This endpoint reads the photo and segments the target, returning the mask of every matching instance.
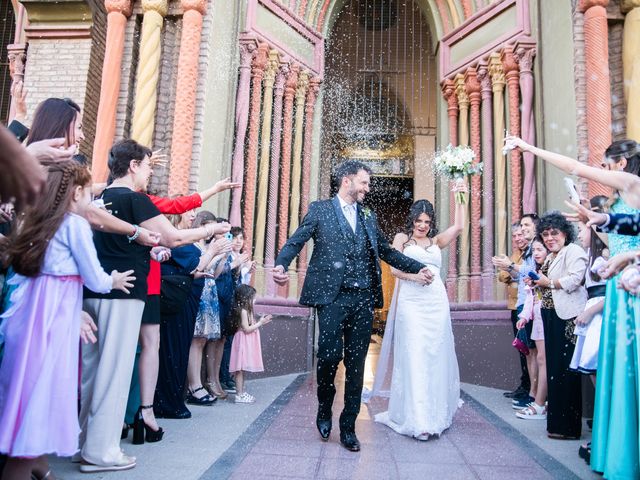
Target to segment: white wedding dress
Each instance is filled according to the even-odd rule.
[[[461,405],[459,372],[451,323],[450,310],[446,289],[440,277],[441,249],[435,244],[425,248],[415,245],[406,246],[403,254],[427,265],[434,275],[434,281],[428,286],[405,280],[398,280],[386,325],[384,338],[372,392],[364,392],[365,401],[374,396],[389,396],[388,410],[375,416],[375,421],[385,424],[400,434],[426,439],[430,435],[439,435],[451,425],[454,414]]]

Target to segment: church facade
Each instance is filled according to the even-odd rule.
[[[468,209],[469,225],[447,255],[445,272],[459,346],[463,380],[491,383],[466,364],[498,369],[509,338],[504,288],[497,282],[491,256],[511,251],[510,224],[524,214],[562,208],[565,195],[560,172],[516,151],[502,154],[504,135],[520,135],[528,142],[599,166],[606,146],[622,137],[640,140],[640,0],[44,0],[13,0],[3,3],[0,109],[3,123],[12,118],[11,81],[23,80],[28,90],[28,111],[49,96],[70,97],[83,107],[85,138],[80,150],[91,160],[94,181],[107,179],[107,153],[114,140],[128,137],[168,155],[168,165],[154,172],[151,188],[155,193],[172,195],[200,190],[227,176],[242,182],[242,189],[215,198],[205,207],[245,229],[247,244],[259,266],[254,281],[261,295],[259,307],[281,317],[272,330],[270,354],[281,359],[271,374],[310,368],[315,327],[309,311],[295,302],[306,273],[307,251],[291,266],[289,287],[277,288],[268,274],[279,248],[296,228],[311,201],[333,194],[329,173],[340,162],[355,158],[368,164],[374,172],[369,202],[389,237],[402,228],[408,207],[414,199],[427,198],[435,203],[440,227],[447,226],[453,202],[448,184],[433,174],[430,161],[435,151],[448,145],[469,145],[484,164],[484,173],[471,179]],[[496,358],[483,357],[477,350],[478,342],[495,346]],[[598,185],[580,185],[585,195],[599,193]],[[386,297],[391,298],[392,280],[386,273]],[[473,340],[467,348],[460,339],[468,334]]]

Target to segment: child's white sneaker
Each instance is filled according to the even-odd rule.
[[[239,403],[250,404],[255,402],[255,397],[254,397],[247,392],[242,393],[244,394],[239,395],[235,395],[235,403]]]

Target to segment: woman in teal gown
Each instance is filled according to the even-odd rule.
[[[591,467],[594,471],[603,473],[606,479],[640,479],[639,450],[639,426],[638,409],[640,381],[640,360],[638,348],[638,335],[640,328],[640,299],[617,287],[619,275],[610,279],[607,283],[596,382],[596,400],[595,404],[591,451]],[[611,256],[633,250],[640,250],[640,237],[620,235],[609,233],[609,247]],[[635,213],[639,211],[626,205],[622,199],[618,199],[611,209],[612,213]]]

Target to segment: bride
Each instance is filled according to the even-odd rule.
[[[439,275],[441,264],[441,250],[454,240],[463,229],[466,207],[460,203],[456,205],[454,225],[439,234],[436,228],[434,206],[427,200],[418,200],[411,207],[407,221],[406,233],[397,233],[392,246],[406,255],[425,264],[434,274],[434,281],[428,286],[416,281],[417,276],[392,269],[393,273],[398,279],[386,325],[383,343],[372,392],[365,392],[365,401],[372,396],[390,396],[388,410],[375,416],[375,421],[385,424],[397,432],[421,440],[426,440],[433,435],[439,435],[450,426],[455,412],[461,404],[459,374],[452,330],[447,292]],[[453,191],[466,192],[465,184],[456,184]],[[383,390],[389,387],[388,368],[391,364],[390,395]]]

